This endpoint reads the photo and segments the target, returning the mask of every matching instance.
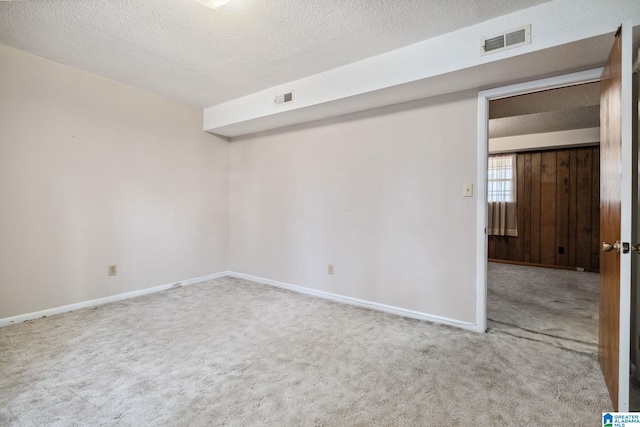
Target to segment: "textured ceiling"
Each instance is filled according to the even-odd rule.
[[[565,110],[539,113],[491,120],[489,124],[489,134],[491,138],[561,131],[586,128],[599,127],[600,123],[600,111],[599,106],[591,106]]]
[[[496,100],[490,102],[490,119],[500,118],[554,111],[565,110],[582,107],[599,105],[600,101],[600,82],[596,82],[587,84],[577,85],[561,88],[505,98]]]
[[[490,101],[489,112],[489,137],[494,138],[587,128],[600,127],[600,82],[594,83],[586,84],[556,89]]]
[[[300,0],[236,0],[216,10],[211,10],[192,0],[27,0],[23,1],[0,1],[0,43],[201,107],[210,106],[411,44],[541,3],[545,0]]]

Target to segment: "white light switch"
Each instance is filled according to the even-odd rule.
[[[463,196],[466,197],[472,197],[473,195],[473,184],[471,183],[465,183],[467,184],[463,184]]]

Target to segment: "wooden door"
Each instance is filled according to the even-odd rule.
[[[631,64],[629,59],[631,54],[631,37],[626,34],[631,28],[620,28],[601,76],[601,170],[600,235],[604,247],[600,255],[599,359],[602,370],[615,410],[628,412],[629,351],[630,329],[630,255],[621,242],[629,242],[631,235],[631,193],[630,189],[631,151],[630,131],[632,126],[624,116],[632,104],[626,105],[627,96],[624,91],[631,82]],[[628,63],[629,70],[624,70]]]

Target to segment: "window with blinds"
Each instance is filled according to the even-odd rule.
[[[488,160],[488,202],[506,202],[511,203],[515,202],[515,154],[509,155],[491,156]]]

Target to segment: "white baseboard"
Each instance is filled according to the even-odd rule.
[[[118,301],[167,290],[178,284],[183,287],[227,276],[243,279],[296,292],[352,305],[389,313],[401,316],[435,323],[448,325],[468,330],[477,331],[475,324],[430,314],[341,295],[285,283],[240,273],[227,271],[196,278],[129,292],[40,311],[6,318],[0,319],[0,327],[11,325],[39,318]]]
[[[174,285],[179,284],[179,286],[186,286],[219,278],[229,276],[231,272],[222,272],[200,277],[171,283],[115,295],[68,305],[58,307],[35,312],[6,318],[0,319],[0,327],[11,325],[34,319],[72,311],[80,309],[109,303],[171,289]]]
[[[326,299],[357,306],[415,319],[427,321],[434,323],[443,324],[477,332],[477,327],[475,323],[471,323],[416,311],[359,299],[299,286],[284,283],[272,280],[235,272],[228,272],[228,276],[239,278],[264,284]]]

